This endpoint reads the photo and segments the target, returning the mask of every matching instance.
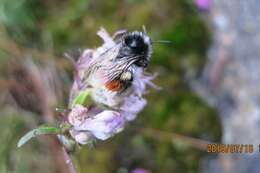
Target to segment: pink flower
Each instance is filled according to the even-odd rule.
[[[210,0],[195,0],[195,3],[199,9],[204,10],[209,10],[210,6]]]
[[[152,173],[148,170],[140,168],[138,168],[134,169],[131,173]]]
[[[72,109],[68,116],[68,120],[71,125],[76,126],[80,126],[85,120],[85,118],[86,120],[88,116],[87,113],[88,109],[85,107],[81,105],[75,105]]]
[[[151,82],[157,75],[158,74],[149,75],[145,75],[142,69],[136,69],[135,72],[135,80],[133,81],[133,85],[134,91],[138,96],[142,97],[146,92],[146,87],[148,86],[153,88],[157,90],[160,90],[161,88],[157,86],[153,83]]]
[[[71,132],[70,130],[71,137],[72,135],[75,140],[76,141],[80,144],[84,145],[89,143],[89,142],[93,141],[94,137],[90,132],[80,132],[72,129]]]
[[[104,111],[98,114],[93,117],[85,119],[79,126],[74,126],[74,130],[81,132],[89,132],[98,139],[103,140],[105,140],[117,133],[123,130],[124,124],[124,119],[118,112],[112,111]]]
[[[76,105],[72,108],[71,112],[68,115],[68,122],[72,125],[72,129],[70,131],[71,136],[79,143],[81,144],[85,144],[87,143],[95,137],[98,139],[105,140],[117,133],[123,130],[124,124],[124,117],[120,115],[120,113],[114,111],[106,110],[98,113],[98,111],[93,109],[94,110],[89,110],[83,106],[81,105]]]
[[[125,99],[124,103],[120,108],[121,112],[122,110],[122,115],[124,116],[126,120],[130,121],[134,120],[139,112],[143,110],[146,105],[147,101],[143,98],[138,96],[132,95],[126,98]]]

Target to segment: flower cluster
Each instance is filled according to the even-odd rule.
[[[73,126],[73,128],[70,132],[77,142],[81,144],[86,144],[90,141],[93,136],[99,139],[104,140],[108,138],[113,134],[120,132],[123,128],[124,124],[124,120],[122,116],[118,112],[109,110],[105,110],[101,112],[96,114],[90,110],[89,110],[85,107],[81,105],[75,105],[70,113],[69,112],[68,119],[69,123]],[[95,114],[93,117],[93,113]]]
[[[76,69],[75,80],[71,90],[70,107],[70,111],[68,114],[68,123],[71,125],[70,134],[75,141],[81,144],[87,144],[95,139],[106,140],[118,132],[122,131],[126,122],[134,120],[139,112],[144,108],[147,102],[143,96],[146,92],[146,86],[157,87],[150,81],[155,77],[144,74],[144,68],[133,65],[128,66],[126,77],[132,77],[131,84],[125,89],[120,90],[123,84],[121,84],[116,81],[110,82],[108,88],[109,75],[110,71],[106,70],[108,66],[113,66],[113,69],[117,67],[114,60],[119,51],[116,39],[122,37],[127,31],[118,31],[112,37],[102,28],[97,34],[102,38],[104,42],[102,46],[96,49],[88,49],[84,51],[78,60],[75,65]],[[148,43],[149,38],[145,38]]]

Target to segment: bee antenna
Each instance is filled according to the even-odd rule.
[[[145,25],[142,25],[143,32],[146,34],[147,34],[147,31]]]
[[[152,41],[152,43],[156,43],[165,44],[172,44],[173,42],[169,40],[155,40],[157,41]]]

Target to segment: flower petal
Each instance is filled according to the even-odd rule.
[[[129,121],[130,121],[134,120],[139,112],[143,110],[147,103],[147,101],[143,98],[137,97],[139,96],[132,95],[131,96],[125,99],[125,103],[120,107],[122,108],[120,108],[124,117]]]
[[[77,130],[80,131],[88,131],[92,133],[95,137],[99,139],[104,140],[108,138],[121,131],[122,131],[124,124],[124,119],[118,112],[112,111],[104,111],[91,118],[89,118],[84,121],[84,123],[77,127],[73,127]]]
[[[87,114],[88,109],[85,107],[81,105],[75,105],[72,109],[68,116],[68,120],[70,124],[74,126],[78,126],[83,123],[86,118],[88,117]]]
[[[70,131],[71,136],[75,139],[75,141],[83,145],[87,144],[88,143],[93,140],[93,137],[91,133],[87,132],[80,132],[73,130]]]

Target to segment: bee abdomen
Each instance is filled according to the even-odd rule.
[[[124,90],[130,86],[132,81],[133,81],[133,76],[131,72],[129,71],[125,71],[127,72],[123,72],[118,80],[114,80],[106,84],[105,86],[108,90],[113,91],[120,91]]]

